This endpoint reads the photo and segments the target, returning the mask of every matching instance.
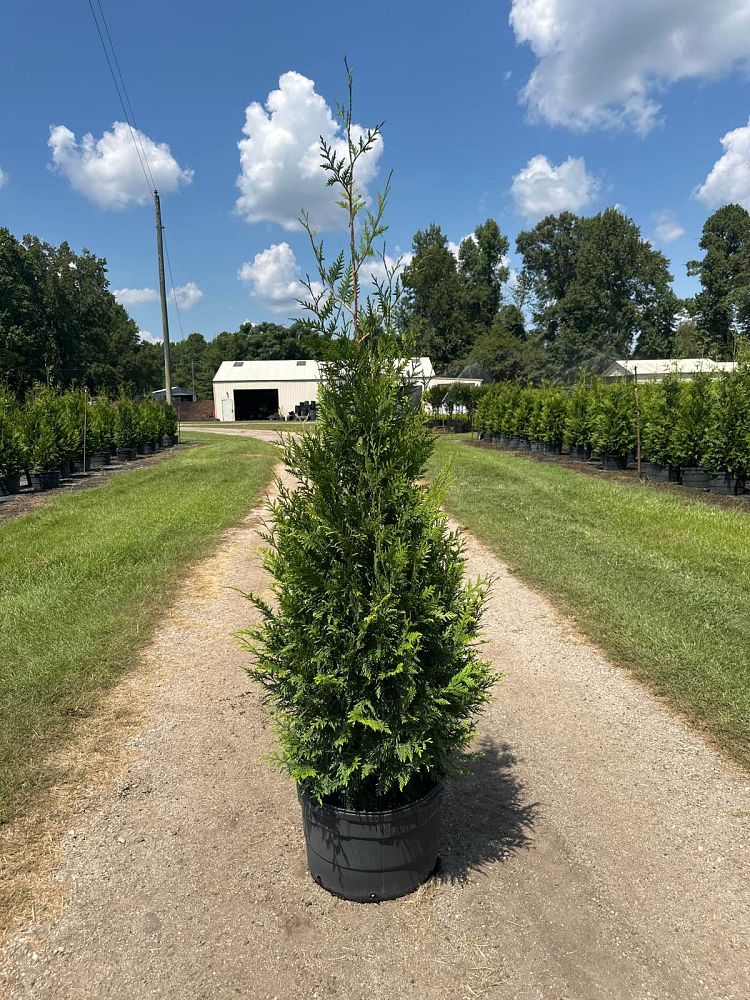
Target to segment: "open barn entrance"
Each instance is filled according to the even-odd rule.
[[[256,389],[234,390],[235,421],[263,420],[277,414],[279,406],[279,396],[278,389]]]

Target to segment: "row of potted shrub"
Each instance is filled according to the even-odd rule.
[[[507,383],[495,384],[480,394],[474,427],[486,438],[512,448],[560,454],[566,446],[570,459],[586,461],[596,454],[607,471],[625,469],[635,456],[639,431],[644,474],[657,481],[669,481],[726,494],[742,493],[750,472],[750,369],[740,365],[736,370],[716,377],[702,374],[690,381],[671,375],[661,382],[640,384],[623,380],[607,384],[585,373],[571,390],[549,385],[534,387]]]
[[[113,454],[121,461],[132,461],[137,457],[177,443],[178,414],[174,406],[149,399],[137,402],[125,395],[113,402],[102,396],[93,399],[83,390],[60,391],[40,384],[21,402],[8,390],[0,390],[0,495],[19,493],[21,475],[25,473],[33,490],[40,491],[54,488],[74,470],[85,472],[110,464]]]

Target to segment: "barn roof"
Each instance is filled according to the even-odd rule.
[[[670,373],[685,374],[693,374],[701,372],[713,373],[733,370],[735,364],[731,362],[716,362],[709,358],[693,358],[691,359],[628,359],[614,361],[603,373],[603,377],[611,377],[619,375],[634,375],[636,370],[639,375],[666,375]]]
[[[248,361],[228,361],[222,362],[213,379],[214,383],[303,381],[308,382],[320,380],[320,362],[313,360],[252,360]],[[428,357],[411,359],[411,375],[420,378],[430,378],[434,373],[431,361]]]

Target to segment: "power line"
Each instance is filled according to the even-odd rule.
[[[145,149],[142,134],[138,128],[126,84],[123,76],[106,17],[102,7],[101,0],[96,0],[102,23],[103,24],[122,89],[129,114],[128,125],[132,120],[131,137],[139,144],[150,182],[150,187],[153,191],[156,187]]]
[[[105,14],[100,0],[95,1],[109,46],[108,50],[92,0],[88,0],[89,6],[109,69],[141,168],[149,190],[149,195],[157,189],[150,167],[142,135],[138,127],[132,105]],[[172,295],[182,339],[184,341],[184,331],[169,252],[168,243],[165,236],[163,240],[172,289]]]
[[[149,179],[150,175],[148,168],[147,159],[145,163],[135,137],[131,121],[112,63],[93,5],[92,0],[87,0],[92,15],[106,60],[131,137],[144,177],[147,186],[150,194],[154,186]],[[107,29],[108,38],[109,33]]]
[[[181,340],[184,340],[184,331],[176,291],[175,283],[172,271],[168,245],[166,239],[164,239],[164,246],[172,289],[172,293],[181,334]]]

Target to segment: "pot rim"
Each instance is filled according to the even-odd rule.
[[[393,817],[412,809],[423,806],[439,795],[444,790],[444,782],[439,782],[425,795],[419,799],[394,809],[386,810],[354,810],[319,802],[306,794],[298,787],[298,797],[301,802],[307,803],[317,811],[333,816],[360,820],[364,818],[388,818]]]

